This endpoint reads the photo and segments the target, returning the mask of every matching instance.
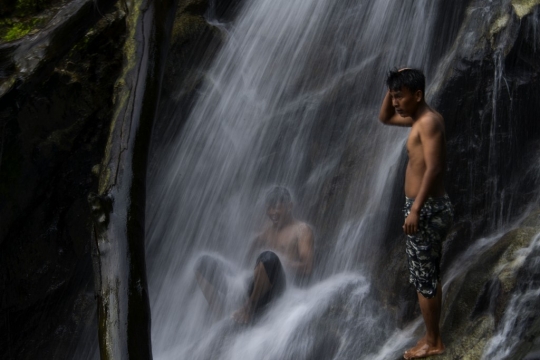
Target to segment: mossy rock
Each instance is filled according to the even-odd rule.
[[[62,0],[0,0],[0,43],[14,41],[22,38],[27,35],[36,33],[45,26],[56,13],[60,7]]]
[[[540,227],[540,210],[535,210],[537,211],[534,211],[528,216],[524,219],[520,225],[522,227]]]
[[[15,23],[7,29],[3,37],[3,41],[11,41],[16,40],[25,36],[31,32],[34,28],[35,23],[33,18],[32,21],[23,23]]]
[[[514,229],[505,234],[474,260],[475,262],[468,270],[452,281],[444,296],[443,305],[442,332],[447,348],[447,353],[436,358],[441,360],[460,359],[480,359],[487,343],[495,333],[508,306],[511,295],[516,290],[519,274],[524,262],[520,250],[529,246],[540,230],[537,212],[529,216],[523,224],[530,225]]]

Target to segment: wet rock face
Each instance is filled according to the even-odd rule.
[[[97,188],[97,178],[92,175],[92,167],[100,162],[103,155],[111,115],[114,84],[122,65],[122,48],[125,26],[122,12],[110,11],[77,41],[66,56],[48,66],[52,71],[35,75],[45,77],[34,86],[15,89],[0,99],[1,160],[0,165],[0,292],[2,296],[0,306],[0,332],[7,335],[0,338],[0,353],[16,358],[67,358],[87,313],[94,311],[95,305],[90,287],[92,275],[90,248],[91,237],[87,194]]]
[[[220,47],[222,38],[219,30],[208,22],[206,16],[219,16],[215,11],[209,14],[212,4],[207,0],[186,0],[179,3],[174,23],[170,49],[168,55],[165,73],[168,75],[163,78],[162,94],[159,109],[159,116],[155,123],[152,135],[153,139],[150,154],[154,153],[156,147],[160,147],[166,145],[178,136],[187,117],[191,110],[197,91],[203,83],[205,72],[208,68],[214,55]],[[172,124],[166,124],[162,119],[171,112],[175,112],[177,121]],[[224,18],[213,18],[220,20]]]
[[[48,39],[44,43],[54,50],[49,57],[46,52],[39,52],[40,59],[29,73],[20,72],[21,65],[12,54],[32,46],[24,39],[0,45],[0,316],[0,332],[7,335],[0,339],[0,354],[19,359],[50,358],[71,358],[77,346],[78,335],[82,332],[97,333],[94,316],[95,304],[92,283],[90,211],[86,196],[97,189],[96,164],[101,163],[111,121],[115,83],[122,66],[125,31],[125,14],[121,11],[99,5],[99,11],[95,24],[88,27],[89,22],[70,21],[61,31],[69,30],[71,44],[55,44]],[[201,62],[208,47],[219,49],[220,32],[208,23],[205,16],[212,16],[220,21],[227,21],[239,4],[234,1],[222,1],[210,4],[207,0],[186,0],[179,3],[163,92],[163,107],[171,106],[167,99],[174,99],[188,111],[193,97],[202,80],[201,70],[207,66]],[[68,6],[78,10],[76,17],[88,9],[85,0],[70,1],[60,11],[68,11]],[[167,137],[167,128],[162,133],[158,123],[154,134]],[[179,83],[184,84],[180,93],[170,91]],[[178,134],[181,125],[171,135]]]
[[[494,31],[495,25],[502,21],[495,11],[493,19],[483,26],[491,32],[471,41],[463,36],[458,41],[457,46],[463,45],[463,50],[456,50],[450,55],[454,56],[446,70],[444,81],[437,85],[435,107],[444,115],[447,125],[448,153],[448,174],[447,189],[455,205],[458,232],[446,245],[445,263],[449,263],[474,239],[521,214],[523,210],[538,193],[538,180],[537,162],[539,151],[540,128],[536,118],[536,100],[540,95],[540,61],[537,53],[540,48],[540,40],[533,33],[540,19],[540,11],[537,5],[532,11],[520,19],[513,9],[509,15],[503,15],[505,27]],[[473,30],[466,29],[473,24],[465,24],[463,33]],[[468,18],[482,24],[473,14]]]
[[[540,222],[536,211],[517,228],[508,232],[481,251],[474,257],[462,262],[458,265],[468,270],[453,280],[444,297],[443,309],[442,328],[448,352],[439,358],[444,359],[468,358],[479,359],[483,356],[487,359],[496,354],[501,355],[506,345],[514,347],[511,352],[513,358],[522,359],[533,346],[533,340],[540,335],[540,320],[536,310],[539,304],[537,296],[530,296],[530,294],[538,291],[538,282],[533,280],[538,278],[538,271],[533,264],[537,261],[539,254],[536,237],[540,230]],[[490,339],[506,326],[513,337],[502,337],[493,344],[488,343]],[[516,299],[528,297],[528,300],[516,305]],[[511,344],[503,344],[507,340]]]

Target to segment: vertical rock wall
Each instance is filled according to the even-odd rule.
[[[76,345],[77,336],[95,307],[91,277],[89,210],[86,198],[88,193],[97,188],[97,177],[91,173],[93,166],[101,161],[106,140],[111,115],[113,86],[121,68],[124,31],[123,12],[108,8],[86,29],[76,28],[80,36],[59,58],[44,60],[47,64],[27,79],[24,74],[17,76],[15,72],[24,69],[14,66],[15,85],[0,98],[0,331],[3,335],[0,341],[0,356],[6,359],[67,358]]]
[[[97,165],[101,162],[112,116],[114,87],[122,66],[122,52],[125,36],[125,14],[110,3],[88,0],[74,0],[57,9],[44,10],[64,12],[62,17],[50,15],[51,21],[33,36],[0,45],[0,333],[5,334],[0,341],[0,357],[8,359],[44,359],[73,358],[81,332],[93,335],[97,330],[90,250],[90,214],[86,195],[97,190]],[[179,2],[162,101],[163,108],[180,106],[180,112],[187,113],[197,88],[202,80],[202,61],[208,47],[219,48],[220,32],[206,21],[205,14],[226,21],[233,15],[239,3],[230,1],[185,0]],[[154,134],[163,143],[180,132],[181,123],[172,131],[157,124]],[[180,83],[181,92],[172,91]]]

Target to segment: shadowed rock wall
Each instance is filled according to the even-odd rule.
[[[15,77],[15,84],[0,96],[0,247],[0,331],[3,335],[0,341],[0,355],[5,359],[68,358],[75,346],[78,335],[95,308],[91,277],[89,210],[86,198],[88,193],[97,187],[97,179],[92,173],[92,167],[102,160],[111,115],[113,86],[121,68],[124,31],[123,12],[109,8],[101,8],[102,13],[91,22],[79,24],[71,32],[81,34],[63,51],[43,60],[44,65],[27,77],[16,64],[7,74]],[[51,46],[57,50],[65,46],[53,42]],[[6,85],[14,77],[6,77],[0,85]],[[8,50],[9,43],[2,48]]]
[[[122,65],[122,50],[126,33],[125,14],[111,3],[105,6],[100,2],[73,0],[63,7],[45,9],[51,21],[34,31],[38,35],[0,44],[0,332],[5,335],[0,339],[0,357],[8,359],[45,359],[72,358],[82,331],[87,336],[97,331],[90,250],[90,213],[86,195],[97,190],[97,166],[102,159],[112,116],[114,87]],[[238,8],[238,2],[222,1],[215,3],[202,0],[180,1],[173,36],[173,44],[163,91],[164,107],[174,98],[187,111],[202,77],[198,69],[208,46],[219,47],[219,32],[206,21],[205,14],[209,12],[222,19],[230,19]],[[181,93],[173,93],[171,88],[179,83],[183,84]],[[59,18],[52,11],[66,15]],[[76,20],[83,15],[84,21]]]

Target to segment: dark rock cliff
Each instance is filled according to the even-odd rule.
[[[115,3],[86,0],[40,2],[23,13],[17,2],[6,0],[0,16],[0,36],[16,22],[35,24],[33,28],[17,35],[14,40],[0,43],[0,330],[4,335],[0,341],[0,354],[7,359],[41,359],[73,358],[81,334],[93,336],[96,331],[95,304],[92,281],[90,212],[87,200],[88,193],[97,191],[97,166],[102,160],[112,117],[114,89],[122,66],[122,50],[126,33],[125,14]],[[163,107],[179,104],[185,113],[202,78],[199,69],[207,48],[218,49],[220,41],[219,32],[206,21],[205,14],[227,22],[239,7],[238,1],[185,0],[179,2],[162,96]],[[181,124],[172,132],[157,125],[155,137],[178,134]],[[183,84],[181,93],[172,92],[178,83]],[[31,18],[41,18],[38,23]]]
[[[43,66],[28,76],[18,73],[24,69],[16,64],[4,83],[13,79],[14,86],[8,88],[0,99],[1,146],[0,179],[0,292],[2,296],[0,306],[0,330],[4,335],[0,341],[0,351],[4,358],[42,358],[65,358],[76,344],[76,338],[86,319],[95,307],[91,282],[89,209],[86,198],[87,194],[97,187],[97,177],[91,173],[93,166],[101,161],[108,131],[112,108],[112,94],[115,81],[121,68],[121,50],[124,34],[123,12],[113,9],[102,8],[103,13],[91,23],[77,25],[78,38],[60,54],[43,60]],[[54,44],[57,48],[64,44]],[[1,46],[6,49],[9,43]]]

